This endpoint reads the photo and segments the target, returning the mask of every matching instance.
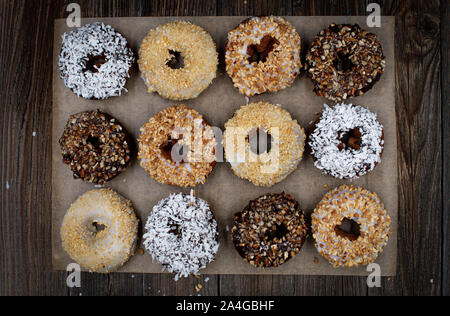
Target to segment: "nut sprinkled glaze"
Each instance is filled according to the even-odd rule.
[[[70,256],[76,262],[91,272],[109,273],[115,271],[124,265],[135,252],[137,243],[138,225],[139,221],[136,217],[132,203],[111,189],[100,189],[88,192],[79,197],[68,210],[64,218],[61,230],[62,247]]]
[[[184,187],[191,187],[205,183],[208,176],[212,171],[216,162],[215,152],[216,142],[213,130],[199,113],[183,105],[170,107],[160,112],[149,120],[141,129],[141,135],[139,139],[139,154],[140,164],[157,182]]]
[[[142,43],[139,52],[140,59],[138,61],[142,76],[147,86],[149,92],[157,92],[163,97],[173,100],[185,100],[195,98],[208,87],[216,76],[218,61],[218,56],[215,43],[209,34],[201,27],[185,21],[177,21],[158,26],[156,29],[151,30]]]
[[[235,86],[243,94],[249,97],[266,92],[276,92],[291,86],[300,71],[301,65],[300,53],[301,51],[301,39],[293,26],[283,18],[270,16],[271,17],[256,17],[245,20],[237,27],[229,32],[225,50],[225,55],[226,69]]]
[[[125,129],[112,117],[107,114],[96,111],[87,111],[71,115],[67,123],[62,136],[59,141],[61,148],[64,163],[69,165],[73,173],[75,179],[80,179],[97,185],[101,185],[111,180],[125,170],[131,159],[131,152],[129,144],[130,137]]]
[[[331,191],[325,195],[321,202],[317,205],[312,216],[312,224],[313,236],[315,240],[315,245],[319,253],[327,259],[336,267],[349,267],[369,264],[376,260],[379,254],[387,244],[391,231],[390,226],[391,220],[384,207],[378,195],[367,190],[344,185]],[[342,229],[343,221],[349,221],[358,226],[357,232],[349,232]]]
[[[230,163],[235,174],[241,178],[249,180],[255,185],[269,187],[284,180],[288,175],[296,169],[301,160],[303,155],[306,136],[303,128],[293,119],[289,113],[278,105],[274,105],[263,102],[257,102],[241,107],[225,125],[225,130],[223,138],[226,159]],[[266,131],[271,140],[270,147],[263,153],[254,152],[252,149],[251,135],[256,131]]]
[[[300,209],[298,203],[289,195],[284,193],[280,194],[268,194],[250,202],[244,210],[234,216],[234,226],[232,229],[232,236],[233,242],[239,254],[251,264],[256,267],[278,267],[299,253],[307,236],[307,228],[303,212]]]
[[[360,28],[358,24],[350,25],[346,24],[342,25],[331,24],[327,29],[323,30],[316,36],[306,57],[306,68],[308,76],[314,81],[314,90],[318,96],[322,96],[332,101],[337,102],[350,98],[359,96],[370,90],[373,86],[380,78],[384,71],[386,64],[385,57],[380,42],[375,34],[366,31]]]

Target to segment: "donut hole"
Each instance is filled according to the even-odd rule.
[[[258,63],[260,62],[265,63],[270,52],[272,52],[274,49],[279,43],[279,41],[271,36],[269,35],[265,35],[261,40],[259,44],[253,44],[248,46],[247,49],[248,61],[251,63]]]
[[[341,224],[335,227],[335,231],[338,236],[346,238],[352,241],[353,241],[357,240],[360,235],[361,235],[360,226],[357,222],[351,219],[345,218],[344,218]]]
[[[170,136],[168,136],[167,141],[161,145],[161,152],[163,157],[167,160],[175,162],[181,162],[187,156],[188,152],[188,147],[179,143],[180,140],[182,140],[182,136],[179,138],[175,138],[175,139]]]
[[[359,128],[354,128],[350,130],[342,133],[341,134],[339,139],[340,143],[338,146],[339,150],[346,150],[350,148],[355,149],[353,150],[358,150],[361,148],[362,138],[361,132]]]
[[[262,128],[256,128],[252,130],[251,130],[248,136],[247,137],[247,141],[249,142],[251,151],[255,154],[259,155],[270,152],[272,148],[272,136],[268,133],[266,129]]]
[[[339,73],[343,74],[348,73],[354,70],[355,69],[355,65],[350,58],[351,56],[350,52],[339,51],[336,57],[333,62],[333,66],[336,70]]]
[[[100,150],[101,142],[99,137],[91,135],[90,134],[86,140],[86,143],[91,145],[95,151],[99,151]]]
[[[90,226],[89,228],[92,233],[97,234],[103,231],[107,228],[107,226],[96,221],[93,221]]]
[[[172,56],[171,58],[166,64],[169,68],[174,69],[180,69],[184,68],[184,58],[180,52],[172,50],[169,50],[169,54]]]
[[[169,233],[170,233],[177,236],[181,238],[182,236],[181,226],[178,224],[173,222],[169,222],[170,229]]]
[[[273,226],[266,232],[266,236],[268,241],[274,241],[275,239],[280,240],[287,235],[289,231],[284,223],[280,223],[282,224],[271,225]]]
[[[84,72],[98,73],[101,66],[106,63],[106,56],[103,54],[99,55],[88,55],[86,63],[84,68],[83,71]]]

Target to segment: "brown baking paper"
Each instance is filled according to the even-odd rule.
[[[376,262],[380,265],[382,275],[391,276],[396,274],[397,242],[397,153],[394,70],[394,17],[382,17],[382,28],[368,28],[365,17],[287,17],[302,38],[303,49],[307,49],[315,35],[331,23],[357,23],[379,36],[386,56],[387,68],[380,81],[367,94],[347,102],[365,106],[377,114],[380,122],[384,125],[385,139],[385,148],[382,161],[373,172],[355,181],[342,181],[323,174],[314,167],[312,158],[306,155],[297,170],[284,181],[270,188],[255,187],[249,182],[234,175],[228,163],[218,163],[205,184],[195,188],[197,196],[209,202],[217,220],[220,231],[220,246],[216,261],[200,272],[206,274],[250,274],[369,275],[365,267],[335,269],[317,253],[310,236],[299,255],[278,268],[261,269],[252,267],[238,255],[231,241],[230,230],[233,225],[233,215],[243,209],[249,201],[267,193],[278,193],[285,191],[298,200],[302,209],[309,214],[327,191],[342,184],[352,184],[361,186],[379,194],[392,219],[392,234],[387,246]],[[139,135],[139,129],[152,116],[169,106],[180,103],[161,98],[156,94],[149,94],[136,66],[127,86],[129,92],[123,96],[103,101],[92,101],[79,98],[66,87],[59,76],[58,61],[62,34],[71,30],[64,20],[56,20],[55,25],[55,35],[53,71],[52,197],[52,231],[53,265],[55,270],[65,270],[68,264],[73,262],[61,247],[60,227],[66,211],[78,196],[95,188],[92,184],[73,179],[70,168],[63,163],[58,142],[70,114],[82,111],[99,109],[116,117],[136,139]],[[223,51],[228,31],[240,23],[245,17],[144,17],[140,18],[108,18],[82,19],[82,25],[99,21],[109,24],[126,37],[136,54],[142,40],[149,30],[162,23],[177,20],[187,20],[199,25],[208,31],[216,42],[220,57],[218,76],[211,85],[196,99],[183,102],[201,113],[211,125],[222,128],[238,108],[246,104],[246,98],[238,92],[224,70]],[[175,192],[189,193],[190,190],[160,184],[153,180],[139,165],[135,158],[125,172],[105,186],[112,188],[131,200],[141,221],[142,229],[154,205],[160,200]],[[312,81],[302,72],[293,86],[275,94],[265,94],[251,98],[251,102],[262,100],[275,104],[280,104],[306,129],[322,110],[324,103],[333,104],[314,94]],[[119,272],[138,273],[160,273],[162,268],[147,252],[143,255],[137,253]]]

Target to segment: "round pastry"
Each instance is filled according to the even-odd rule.
[[[277,267],[284,263],[299,253],[307,236],[307,228],[303,212],[299,207],[298,203],[289,195],[283,193],[281,194],[268,194],[250,202],[244,210],[234,216],[234,226],[232,230],[232,234],[233,242],[239,254],[251,264],[256,267]]]
[[[316,207],[312,216],[312,229],[316,247],[320,254],[330,261],[335,267],[349,267],[373,263],[386,245],[391,232],[390,227],[391,220],[377,194],[364,189],[345,185],[328,192]]]
[[[127,40],[110,26],[102,23],[95,23],[86,25],[71,32],[69,34],[65,33],[62,38],[62,46],[59,61],[59,66],[61,73],[61,77],[64,81],[65,85],[73,91],[77,95],[87,99],[105,99],[111,97],[122,95],[124,91],[127,92],[125,85],[131,73],[132,66],[135,60],[133,52],[127,45]]]
[[[139,157],[141,166],[156,180],[160,183],[185,187],[193,187],[199,184],[204,184],[208,176],[212,171],[216,162],[215,152],[216,142],[213,130],[200,113],[181,105],[170,107],[160,112],[149,120],[141,129],[141,135],[139,139]]]
[[[173,194],[159,202],[154,208],[148,219],[145,227],[146,231],[144,235],[144,246],[156,261],[163,265],[163,268],[174,274],[177,281],[179,277],[186,277],[191,274],[197,275],[200,269],[204,269],[206,265],[214,260],[219,247],[218,238],[218,231],[217,224],[211,211],[209,204],[205,201],[194,196],[192,191],[190,195],[182,194]]]
[[[341,101],[353,97],[359,96],[371,89],[375,83],[379,80],[385,69],[386,63],[381,44],[376,35],[361,29],[359,25],[341,25],[331,24],[327,29],[323,30],[316,36],[306,57],[306,69],[314,84],[314,90],[318,96],[322,96],[332,101]]]
[[[74,178],[83,180],[97,185],[101,185],[111,180],[125,170],[131,160],[130,137],[125,129],[112,117],[107,114],[96,111],[85,111],[70,116],[63,133],[59,141],[64,163],[69,165],[73,173]]]
[[[338,104],[331,108],[326,105],[321,117],[315,124],[313,131],[309,138],[309,145],[316,167],[324,173],[340,179],[355,179],[362,176],[368,172],[372,171],[381,160],[384,146],[383,126],[377,121],[376,114],[371,112],[366,108],[343,103]]]
[[[108,273],[115,271],[124,265],[135,252],[137,243],[138,225],[139,221],[136,217],[132,202],[110,189],[98,189],[86,193],[79,197],[71,206],[64,217],[61,229],[62,247],[78,264],[92,272]]]
[[[279,106],[263,102],[257,102],[241,107],[225,125],[225,130],[223,138],[226,159],[230,163],[235,174],[241,178],[249,180],[255,185],[269,187],[283,180],[296,169],[303,156],[305,140],[306,136],[304,130],[290,114]]]
[[[235,87],[243,94],[249,97],[266,92],[276,92],[291,86],[298,74],[300,73],[301,63],[300,55],[301,51],[301,39],[293,26],[283,18],[270,16],[271,17],[255,17],[245,20],[237,27],[229,32],[225,50],[225,55],[226,69],[233,82]]]
[[[201,27],[185,21],[177,21],[158,26],[156,29],[151,30],[142,42],[139,52],[140,57],[138,63],[144,80],[149,92],[156,92],[163,97],[173,100],[185,100],[195,98],[208,87],[216,76],[218,61],[218,56],[215,43],[209,34]]]

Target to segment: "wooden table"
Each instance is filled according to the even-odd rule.
[[[201,295],[450,295],[450,152],[449,54],[450,50],[449,4],[447,0],[376,1],[326,0],[244,0],[228,1],[222,0],[86,1],[78,0],[84,17],[123,16],[248,15],[365,15],[368,2],[380,2],[383,15],[396,15],[396,54],[397,88],[396,105],[398,130],[399,196],[399,240],[398,273],[396,277],[383,279],[381,288],[368,289],[365,278],[353,277],[270,276],[203,276],[199,279],[191,278],[174,282],[172,275],[82,274],[82,289],[68,289],[65,284],[66,273],[51,271],[51,159],[52,55],[54,18],[67,17],[66,6],[73,1],[53,0],[0,0],[0,101],[2,105],[0,120],[0,189],[0,295],[195,295],[195,285],[202,284]]]

